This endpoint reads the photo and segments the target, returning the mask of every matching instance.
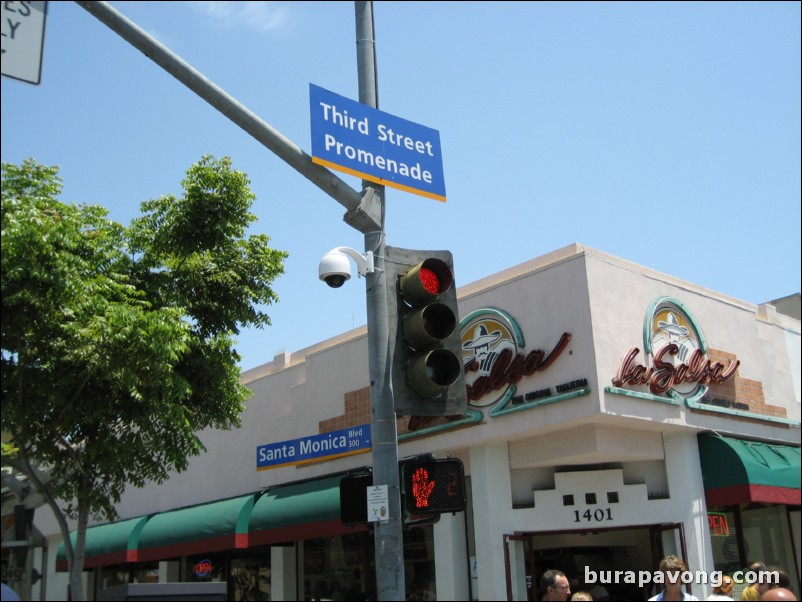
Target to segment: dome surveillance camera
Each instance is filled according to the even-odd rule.
[[[347,280],[351,278],[351,269],[348,257],[343,253],[334,249],[328,253],[320,260],[319,269],[319,278],[325,282],[329,287],[338,288],[342,286]]]

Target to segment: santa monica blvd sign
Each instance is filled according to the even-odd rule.
[[[264,470],[291,465],[298,465],[322,460],[369,452],[371,448],[371,424],[367,423],[331,432],[319,434],[258,446],[256,450],[256,470]]]
[[[446,198],[439,134],[436,130],[399,118],[310,84],[310,97],[312,148],[312,162],[374,182],[444,202]]]

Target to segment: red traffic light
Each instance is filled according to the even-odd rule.
[[[401,294],[406,302],[411,306],[418,306],[431,301],[450,290],[454,281],[452,269],[445,261],[435,257],[428,257],[418,264],[413,266],[401,275],[399,285]]]
[[[431,294],[436,295],[440,294],[440,280],[435,272],[429,268],[424,267],[419,272],[418,276],[425,290]]]

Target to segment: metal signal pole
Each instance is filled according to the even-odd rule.
[[[373,189],[379,206],[380,229],[364,233],[365,250],[373,253],[376,269],[366,276],[367,322],[372,415],[371,431],[374,485],[388,485],[388,520],[375,523],[374,536],[377,601],[406,600],[403,545],[403,520],[401,511],[398,460],[397,427],[391,383],[392,348],[389,335],[384,263],[385,259],[385,216],[384,187],[363,180],[363,189]],[[373,1],[355,1],[355,8],[359,102],[378,109],[378,88],[377,83]]]

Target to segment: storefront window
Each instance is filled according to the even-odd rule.
[[[271,576],[269,549],[259,558],[232,558],[229,582],[233,601],[265,601],[270,600],[271,586],[270,580]]]
[[[303,556],[302,568],[304,600],[344,600],[375,599],[371,593],[375,588],[373,581],[373,549],[370,541],[371,536],[364,532],[329,538],[309,540],[302,542]]]
[[[114,587],[131,583],[157,583],[159,579],[158,563],[153,562],[134,565],[113,565],[101,567],[97,571],[98,576],[97,589],[99,591]]]
[[[785,506],[778,505],[751,509],[744,509],[742,513],[743,533],[748,559],[761,559],[769,566],[775,566],[787,571],[795,565],[788,525],[788,520]]]
[[[794,518],[798,519],[799,514],[789,514],[786,506],[778,505],[761,506],[756,504],[739,509],[731,508],[726,511],[722,509],[711,509],[708,514],[708,518],[715,569],[731,575],[738,570],[748,570],[749,565],[756,561],[763,561],[768,567],[781,569],[789,574],[793,583],[798,583],[798,566],[789,522],[793,525]],[[737,600],[747,582],[736,582],[733,595]]]
[[[375,565],[373,541],[373,534],[363,532],[336,537],[306,540],[299,548],[303,561],[298,563],[302,569],[299,575],[304,600],[375,600]],[[429,525],[404,531],[404,561],[406,594],[408,600],[436,600],[436,588],[433,534],[433,528]]]
[[[412,529],[404,532],[404,558],[407,600],[436,600],[436,587],[433,537],[433,529],[431,525]]]
[[[738,547],[737,524],[734,512],[708,511],[708,526],[713,554],[715,570],[731,575],[735,571],[741,568],[740,552]]]
[[[102,590],[126,584],[131,582],[131,572],[128,568],[116,566],[111,566],[107,567],[102,567],[99,589]]]
[[[137,566],[133,573],[133,583],[159,583],[159,569],[157,563],[150,563],[145,566]]]

